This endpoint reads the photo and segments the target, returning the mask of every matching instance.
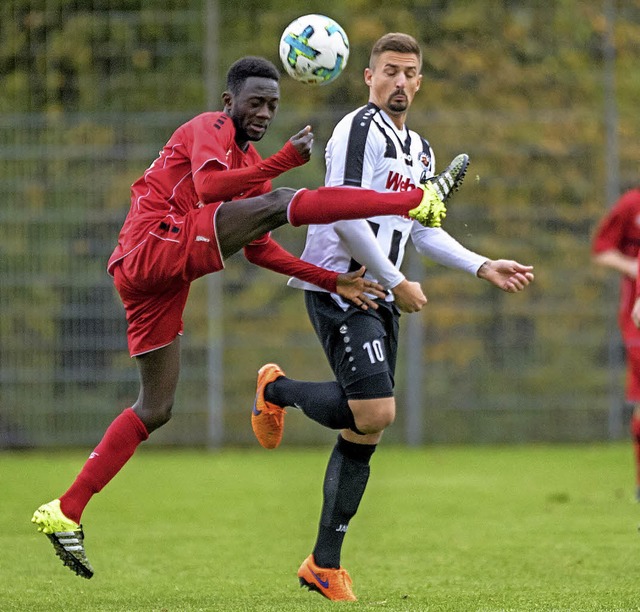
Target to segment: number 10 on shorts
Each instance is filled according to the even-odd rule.
[[[385,360],[384,352],[382,346],[381,340],[376,339],[375,341],[363,343],[363,348],[367,353],[370,361],[373,365],[377,362],[384,362]]]

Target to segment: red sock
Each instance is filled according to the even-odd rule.
[[[341,220],[365,218],[381,215],[394,215],[407,216],[408,212],[420,203],[424,194],[421,188],[402,192],[379,192],[372,190],[356,188],[336,187],[321,187],[316,190],[310,190],[302,189],[296,193],[289,204],[288,213],[289,222],[293,226],[297,226],[313,224],[326,224]]]
[[[630,429],[632,436],[632,441],[634,449],[635,458],[636,464],[636,481],[638,486],[640,487],[640,417],[632,416],[630,425]]]
[[[131,457],[139,444],[149,437],[146,427],[131,408],[127,408],[115,419],[107,429],[101,441],[94,450],[71,486],[60,498],[61,509],[65,516],[78,523],[84,509],[93,495],[101,490],[120,470]]]

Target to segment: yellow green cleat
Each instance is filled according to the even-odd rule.
[[[88,579],[93,576],[94,571],[86,556],[82,526],[67,518],[60,509],[60,500],[56,499],[39,507],[35,512],[31,521],[36,524],[39,531],[45,534],[53,544],[57,556],[62,560],[63,564],[80,576]]]
[[[458,190],[465,176],[469,163],[469,158],[467,154],[458,154],[451,162],[444,171],[435,176],[427,178],[423,175],[420,180],[420,186],[424,192],[423,197],[419,205],[409,212],[409,217],[416,220],[426,227],[441,227],[442,221],[446,216],[446,208],[445,203],[454,191]]]

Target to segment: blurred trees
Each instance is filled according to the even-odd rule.
[[[283,77],[281,113],[259,148],[268,155],[307,122],[313,124],[317,139],[313,162],[275,181],[297,187],[320,185],[323,174],[322,148],[338,118],[368,98],[362,77],[372,42],[387,31],[407,31],[424,43],[423,87],[414,104],[408,124],[431,140],[441,165],[462,148],[471,154],[472,166],[465,185],[452,204],[446,227],[464,244],[491,257],[509,257],[537,265],[537,284],[525,296],[509,297],[455,273],[427,265],[425,286],[431,302],[425,312],[431,402],[466,407],[477,405],[578,406],[589,400],[605,408],[609,376],[605,344],[607,313],[614,311],[615,296],[602,294],[602,278],[589,268],[589,241],[593,225],[604,209],[603,56],[604,19],[601,2],[486,0],[384,0],[327,1],[320,9],[343,25],[350,38],[351,54],[345,73],[332,85],[313,88]],[[204,109],[204,0],[5,0],[0,6],[0,242],[0,356],[7,381],[19,370],[46,368],[63,347],[92,364],[82,345],[69,349],[68,304],[94,321],[106,317],[120,335],[118,304],[102,290],[110,283],[103,270],[128,205],[128,189],[181,121]],[[270,359],[283,337],[291,338],[299,376],[327,374],[309,332],[299,294],[284,287],[282,279],[251,267],[235,257],[225,271],[225,326],[234,332],[226,351],[231,371],[247,369],[247,345],[253,348],[253,360]],[[242,54],[263,55],[278,64],[278,43],[282,29],[302,12],[296,0],[219,1],[219,75]],[[636,108],[640,93],[640,0],[618,2],[615,36],[621,172],[624,187],[638,180],[640,119]],[[195,286],[191,309],[193,354],[185,359],[201,365],[206,349],[205,305],[203,288]],[[246,377],[229,376],[224,385],[231,404],[241,404],[247,398]],[[283,229],[278,237],[299,253],[305,232]],[[89,342],[95,352],[103,349],[106,335]],[[43,350],[24,349],[26,337]],[[61,357],[62,376],[68,374],[67,361]],[[0,401],[7,405],[7,386]]]

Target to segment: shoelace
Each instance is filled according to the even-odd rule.
[[[287,413],[285,409],[271,404],[265,401],[265,406],[262,412],[266,414],[278,417],[282,416]]]
[[[339,582],[338,580],[339,589],[341,592],[346,594],[349,591],[352,584],[352,580],[346,570],[342,569],[338,569],[337,574],[340,578]]]

